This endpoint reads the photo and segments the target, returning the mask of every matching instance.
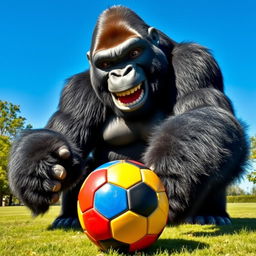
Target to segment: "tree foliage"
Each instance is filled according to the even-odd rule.
[[[250,158],[255,164],[256,160],[256,136],[253,136],[252,138],[251,136],[250,152],[251,152],[250,154]],[[254,182],[252,183],[256,184],[256,171],[252,171],[254,172],[251,172],[248,176],[249,181]]]
[[[252,136],[254,137],[251,137],[251,145],[250,149],[251,149],[250,159],[256,160],[256,136]]]
[[[16,136],[19,131],[25,127],[25,122],[26,118],[18,115],[20,112],[20,107],[19,105],[15,105],[9,102],[0,100],[0,136],[6,136],[12,139]],[[33,126],[29,125],[25,128],[30,128]]]
[[[252,171],[249,175],[248,173],[248,180],[251,182],[253,182],[253,184],[256,184],[256,171]]]
[[[256,161],[256,136],[252,136],[250,142],[251,142],[250,147],[250,158],[254,164]],[[248,180],[254,183],[255,185],[256,183],[256,172],[255,170],[253,171],[249,174],[248,175]]]
[[[3,196],[10,194],[8,183],[7,175],[8,157],[12,141],[21,129],[28,128],[32,128],[31,124],[26,126],[25,125],[26,118],[19,116],[20,111],[20,107],[9,102],[0,100],[0,204],[1,206]]]
[[[10,147],[10,141],[8,137],[3,135],[0,135],[0,193],[1,195],[5,195],[9,194],[9,190],[8,185],[7,175],[8,155]]]

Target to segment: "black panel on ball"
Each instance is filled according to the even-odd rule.
[[[128,197],[129,209],[136,213],[137,213],[143,216],[147,217],[157,208],[158,204],[157,196],[155,191],[145,183],[139,183],[134,186],[128,190]]]

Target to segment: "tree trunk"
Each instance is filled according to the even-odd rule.
[[[0,195],[0,206],[3,206],[3,197],[4,196]]]
[[[12,205],[13,195],[11,193],[9,196],[9,204],[7,205],[11,206]]]

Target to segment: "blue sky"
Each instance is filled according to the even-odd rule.
[[[233,102],[237,116],[248,125],[249,136],[256,135],[256,15],[256,1],[252,0],[235,1],[221,0],[208,1],[202,0],[187,1],[179,0],[159,0],[155,1],[145,0],[111,0],[99,0],[95,1],[75,0],[0,0],[0,99],[20,105],[21,113],[34,128],[44,127],[51,114],[56,110],[61,89],[64,83],[65,79],[88,68],[86,53],[89,49],[91,37],[98,15],[106,8],[117,4],[122,4],[134,10],[150,25],[158,28],[177,41],[193,41],[210,48],[222,69],[225,83],[225,92]]]

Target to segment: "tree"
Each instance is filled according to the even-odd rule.
[[[232,196],[241,195],[245,195],[246,193],[244,190],[237,185],[230,185],[227,190],[227,195]]]
[[[9,189],[7,175],[8,157],[12,141],[21,129],[28,128],[33,128],[30,124],[25,127],[25,122],[26,118],[18,115],[20,112],[20,107],[9,102],[0,100],[0,206],[2,205],[3,197],[5,196],[9,196],[9,204],[11,204],[12,196]]]
[[[256,186],[253,186],[251,193],[252,195],[256,195]]]
[[[256,136],[252,136],[254,137],[251,137],[251,153],[250,158],[255,160],[256,158]]]
[[[2,204],[2,200],[4,195],[6,195],[10,194],[7,177],[7,169],[8,159],[7,157],[9,152],[10,146],[10,141],[8,137],[6,136],[0,135],[0,207]]]
[[[253,136],[252,138],[251,136],[250,143],[251,141],[250,146],[250,158],[252,161],[252,163],[255,163],[256,159],[256,136]],[[247,176],[249,181],[254,182],[252,183],[256,184],[256,171],[253,171]]]

